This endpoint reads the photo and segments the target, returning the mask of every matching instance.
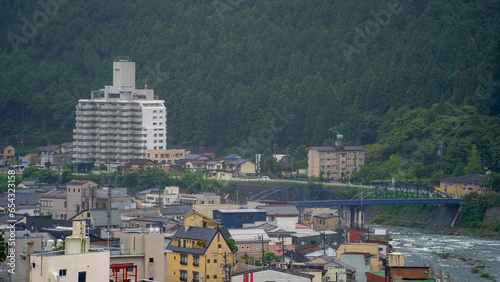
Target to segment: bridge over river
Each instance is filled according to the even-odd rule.
[[[362,227],[364,223],[364,206],[373,205],[408,204],[447,204],[458,205],[463,200],[437,190],[433,187],[402,183],[390,183],[371,188],[363,191],[350,199],[340,199],[337,194],[324,189],[299,185],[281,186],[269,189],[253,196],[248,200],[270,200],[284,202],[295,205],[298,209],[302,216],[304,208],[337,208],[341,217],[345,220],[348,227]]]

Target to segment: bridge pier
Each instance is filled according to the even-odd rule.
[[[343,206],[341,207],[342,213],[341,215],[342,217],[346,227],[349,228],[364,228],[364,207],[353,206],[349,206],[347,207]]]

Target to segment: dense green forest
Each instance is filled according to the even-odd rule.
[[[500,129],[499,125],[500,85],[500,2],[496,0],[474,1],[457,0],[361,1],[236,0],[192,1],[70,1],[64,0],[24,1],[5,1],[0,8],[0,73],[0,141],[19,146],[34,146],[72,141],[75,106],[79,98],[89,98],[91,90],[112,84],[112,61],[115,56],[129,56],[137,65],[137,85],[148,84],[168,107],[168,136],[170,144],[215,146],[219,148],[233,148],[246,155],[265,150],[279,152],[316,145],[331,144],[333,132],[344,134],[346,144],[366,145],[369,150],[368,160],[379,167],[392,159],[400,171],[411,170],[411,177],[432,176],[438,171],[445,174],[464,174],[475,145],[481,165],[499,172]]]

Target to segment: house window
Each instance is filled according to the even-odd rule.
[[[149,258],[149,262],[152,263],[154,262],[154,258]]]
[[[183,281],[187,281],[187,271],[185,270],[180,270],[180,280]]]
[[[199,256],[195,255],[194,257],[193,255],[193,265],[195,266],[199,266]]]
[[[59,276],[61,277],[65,277],[67,274],[67,269],[60,269],[59,272]]]
[[[217,259],[213,259],[215,260],[212,262],[217,263]]]
[[[218,244],[218,248],[222,248],[222,245],[220,244]]]
[[[181,254],[181,259],[180,261],[181,265],[187,265],[188,261],[188,258],[186,254]]]

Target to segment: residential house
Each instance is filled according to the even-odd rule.
[[[202,281],[229,281],[230,275],[236,271],[237,262],[235,252],[237,250],[232,250],[228,244],[229,234],[222,229],[212,228],[207,228],[184,225],[176,233],[172,240],[166,248],[167,252],[167,276],[170,280],[191,281],[197,282]]]
[[[319,177],[321,172],[323,172],[323,179],[332,179],[336,180],[343,179],[348,179],[353,172],[359,171],[360,167],[364,165],[365,161],[365,154],[366,150],[361,146],[344,146],[342,141],[337,141],[335,146],[316,146],[307,148],[308,152],[308,177],[314,176]],[[338,136],[338,140],[342,140],[342,135]]]
[[[347,252],[336,255],[340,258],[340,261],[355,268],[356,269],[355,276],[355,281],[363,282],[367,281],[366,278],[366,274],[371,271],[370,260],[372,256],[370,253],[354,252]]]
[[[67,196],[67,190],[65,186],[55,188],[50,191],[45,193],[39,197],[39,202],[40,202],[39,206],[40,210],[39,213],[41,216],[50,216],[54,219],[63,219],[61,220],[69,219],[68,215]]]
[[[340,219],[332,213],[323,213],[314,216],[313,225],[314,228],[319,231],[331,230],[335,230],[337,229],[337,225]]]
[[[457,196],[461,196],[466,195],[472,192],[476,192],[482,194],[487,193],[491,191],[491,187],[482,187],[485,178],[485,174],[474,174],[470,175],[466,175],[457,177],[447,177],[440,180],[440,186],[434,188],[441,192],[449,194],[453,194]]]
[[[262,229],[228,229],[228,230],[235,242],[238,249],[238,261],[243,263],[242,258],[247,255],[248,256],[259,260],[262,258],[263,254],[270,251],[269,244],[271,240],[267,233]]]
[[[224,163],[224,167],[226,171],[227,172],[231,172],[233,175],[233,177],[245,176],[246,177],[255,175],[256,171],[255,164],[252,162],[245,159],[235,159],[225,160]]]
[[[150,189],[146,194],[145,202],[148,203],[166,205],[170,205],[175,203],[179,203],[179,199],[180,195],[179,191],[179,187],[175,186],[169,186],[162,189],[164,190],[158,189]]]
[[[84,180],[74,179],[66,184],[67,188],[67,218],[71,218],[84,209],[84,189],[97,189],[97,183],[89,180]]]
[[[210,160],[206,162],[206,166],[205,170],[208,177],[217,177],[217,174],[221,172],[224,172],[223,167],[223,163],[219,161],[214,160]]]
[[[341,261],[341,254],[346,253],[351,253],[370,254],[370,271],[378,271],[382,270],[383,262],[379,256],[379,245],[370,243],[350,243],[348,244],[342,244],[337,250],[337,259]],[[357,271],[359,269],[356,267]]]
[[[35,153],[30,153],[32,154],[26,154],[28,155],[24,156],[28,158],[28,164],[31,166],[39,165],[41,161],[41,160],[39,155]]]
[[[185,169],[187,169],[191,171],[192,172],[201,171],[205,171],[206,167],[206,161],[204,160],[200,160],[196,159],[194,160],[188,160],[185,164]]]
[[[235,273],[232,276],[231,281],[236,282],[246,282],[250,281],[255,282],[265,282],[269,281],[282,282],[287,282],[291,281],[298,282],[313,282],[314,275],[308,274],[301,272],[290,270],[286,270],[274,268],[259,268],[257,269],[252,269],[247,271]]]
[[[11,161],[15,160],[15,151],[14,147],[11,146],[6,144],[0,144],[0,160]]]
[[[244,224],[250,223],[254,223],[257,221],[266,221],[266,210],[250,209],[228,209],[226,210],[213,210],[213,219],[225,226],[227,228],[242,228]]]
[[[305,233],[289,234],[292,238],[292,244],[296,246],[295,249],[298,252],[304,254],[308,252],[316,251],[323,247],[331,246],[336,249],[342,244],[343,239],[342,235],[336,232],[332,231],[325,231],[321,232],[311,232]],[[310,247],[318,247],[315,249]]]
[[[175,204],[171,205],[167,205],[163,207],[160,208],[161,217],[162,216],[167,218],[171,218],[175,220],[180,221],[184,219],[184,215],[193,211],[192,206],[193,205],[187,204],[189,205],[183,204]]]
[[[303,212],[302,224],[303,223],[308,225],[312,225],[313,223],[313,219],[315,215],[325,213],[333,213],[334,215],[338,215],[338,210],[333,210],[329,208],[305,208]]]
[[[282,229],[290,231],[295,231],[298,220],[299,213],[297,209],[294,205],[267,205],[263,206],[258,206],[257,209],[261,209],[266,211],[266,221],[276,221],[278,229]]]
[[[156,167],[156,163],[148,159],[134,159],[136,160],[131,160],[128,162],[124,164],[124,171],[125,173],[131,171],[137,171],[141,174],[148,169]]]
[[[324,264],[324,266],[327,270],[327,273],[325,275],[325,279],[328,279],[328,281],[354,281],[354,276],[356,272],[356,268],[350,265],[339,260],[333,259]]]
[[[102,229],[107,228],[107,221],[108,217],[107,214],[107,210],[103,209],[93,209],[89,210],[85,210],[72,217],[71,220],[90,220],[90,227],[95,228],[100,228]],[[115,228],[121,226],[122,222],[121,217],[117,209],[111,209],[110,226],[111,228]]]
[[[129,226],[133,228],[138,228],[145,229],[153,227],[157,227],[161,229],[163,233],[171,233],[176,231],[181,226],[178,221],[169,218],[161,217],[139,217],[137,218],[130,218],[128,227]]]
[[[60,145],[48,145],[46,146],[41,146],[36,148],[35,151],[40,157],[40,162],[43,166],[47,163],[55,163],[54,160],[54,156],[62,153],[62,149]]]
[[[207,216],[206,216],[195,211],[188,213],[184,215],[184,225],[197,227],[210,228],[221,228],[221,224]]]

